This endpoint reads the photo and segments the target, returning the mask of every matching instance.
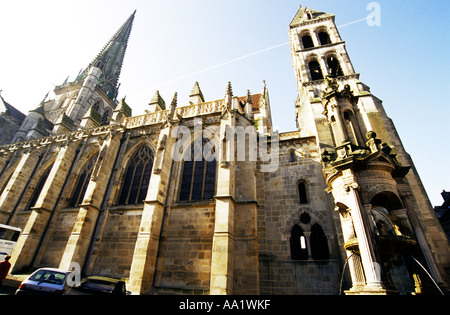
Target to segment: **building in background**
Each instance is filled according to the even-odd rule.
[[[439,224],[411,159],[404,149],[392,122],[387,116],[379,99],[372,95],[368,86],[359,81],[335,24],[333,15],[300,7],[290,25],[290,41],[299,94],[292,113],[296,115],[298,130],[280,134],[273,131],[268,87],[262,83],[261,93],[234,96],[231,83],[224,87],[225,97],[219,100],[205,100],[199,84],[195,82],[188,104],[178,104],[177,93],[167,104],[156,90],[145,115],[134,116],[125,99],[117,100],[120,73],[135,14],[131,15],[93,61],[72,81],[59,86],[25,117],[5,105],[2,111],[10,121],[0,128],[9,128],[0,150],[0,222],[23,228],[12,257],[12,272],[24,272],[41,266],[67,268],[74,262],[81,265],[83,275],[100,275],[124,278],[133,294],[189,293],[194,294],[342,294],[406,294],[435,293],[448,287],[449,244]]]

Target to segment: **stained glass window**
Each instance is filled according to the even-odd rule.
[[[149,184],[153,165],[153,152],[148,146],[144,145],[136,151],[129,161],[125,173],[122,188],[119,199],[118,204],[122,205],[137,204],[143,203],[144,199],[145,199]]]
[[[84,165],[82,169],[78,178],[76,186],[71,198],[69,206],[72,207],[76,207],[82,202],[88,186],[92,173],[94,167],[98,157],[98,154],[89,159]]]
[[[190,159],[185,159],[183,166],[183,170],[181,184],[179,200],[181,202],[208,200],[213,199],[215,192],[216,168],[216,159],[205,158],[205,154],[207,156],[215,154],[215,149],[213,145],[208,145],[209,141],[208,139],[203,138],[200,147],[200,139],[195,142],[191,145],[191,150]],[[195,150],[195,145],[203,150]]]
[[[47,179],[51,170],[52,166],[51,166],[46,169],[46,170],[41,176],[41,177],[39,181],[33,192],[33,194],[30,200],[29,207],[27,208],[31,208],[35,206],[38,199],[41,193]]]

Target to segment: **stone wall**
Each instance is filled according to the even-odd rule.
[[[276,172],[270,173],[258,174],[258,232],[260,284],[261,294],[338,294],[341,271],[340,254],[336,232],[336,220],[333,204],[328,194],[324,191],[326,187],[322,174],[322,166],[317,157],[317,146],[312,138],[284,140],[280,144],[280,166]],[[328,248],[331,257],[327,260],[314,260],[311,256],[311,246],[309,238],[312,225],[317,223],[322,227],[328,240]],[[298,261],[292,260],[290,249],[290,237],[291,229],[295,224],[299,225],[305,233],[309,256],[307,260]],[[307,198],[307,203],[300,204],[298,185],[300,181],[306,182]],[[306,212],[310,218],[310,222],[306,223],[301,222],[300,215]]]
[[[42,258],[37,266],[42,267],[52,267],[57,268],[59,265],[63,254],[77,217],[77,213],[76,209],[67,209],[69,210],[64,210],[59,213],[58,217],[54,219],[53,226],[54,227],[50,232],[49,239],[45,250],[41,252]]]
[[[114,209],[116,210],[110,210],[106,220],[105,227],[101,239],[94,266],[93,274],[97,275],[108,276],[119,278],[128,278],[132,260],[135,245],[139,229],[142,213],[142,209],[124,210]]]
[[[155,291],[162,292],[204,293],[209,291],[212,249],[212,241],[214,230],[215,209],[213,204],[202,204],[186,206],[181,205],[177,206],[168,207],[165,216],[157,262],[157,270],[155,274]]]

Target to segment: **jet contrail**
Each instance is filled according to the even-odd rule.
[[[186,75],[181,76],[176,78],[157,85],[150,89],[142,93],[143,94],[156,90],[161,87],[196,75],[213,70],[218,68],[247,58],[253,56],[275,49],[281,47],[285,46],[290,44],[290,42],[286,42],[256,51],[252,53],[241,56],[219,64],[212,66],[206,68]],[[356,20],[337,26],[337,28],[342,28],[346,26],[358,23],[363,21],[367,21],[368,17]]]
[[[182,80],[199,74],[213,70],[218,68],[235,62],[267,51],[273,50],[273,49],[287,45],[290,42],[286,42],[273,46],[248,54],[230,60],[198,71],[185,75],[179,77],[165,82],[157,85],[153,87],[153,90],[180,80]],[[146,93],[150,91],[147,91],[143,93]]]

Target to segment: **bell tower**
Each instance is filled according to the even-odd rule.
[[[298,86],[298,97],[295,104],[297,126],[302,137],[316,137],[321,156],[321,160],[328,193],[332,195],[343,236],[342,244],[351,279],[351,285],[346,294],[385,294],[398,293],[398,287],[410,286],[414,294],[439,292],[449,284],[444,267],[450,263],[450,250],[444,234],[440,228],[430,203],[409,155],[404,148],[392,121],[386,114],[381,101],[371,93],[370,88],[361,82],[352,64],[335,23],[335,16],[301,6],[290,25],[290,38],[292,59]],[[392,274],[401,275],[404,282],[400,284],[393,280]]]
[[[320,123],[324,118],[321,104],[321,94],[326,89],[326,77],[336,78],[335,84],[343,87],[347,85],[353,89],[357,88],[359,74],[355,73],[354,69],[346,50],[345,43],[341,38],[335,24],[335,16],[330,14],[301,7],[300,8],[290,25],[290,38],[292,55],[299,93],[296,105],[297,124],[302,136],[319,136],[322,146],[332,146],[336,144],[323,129]],[[354,143],[361,142],[360,132],[356,133],[352,131],[347,136],[347,131],[334,128],[339,141],[352,139]],[[350,110],[345,116],[330,115],[334,122],[349,119]]]

